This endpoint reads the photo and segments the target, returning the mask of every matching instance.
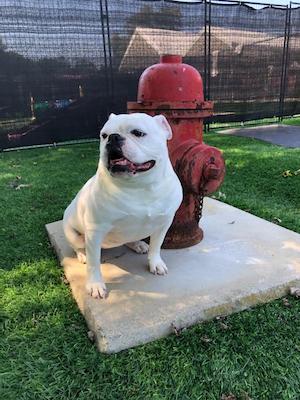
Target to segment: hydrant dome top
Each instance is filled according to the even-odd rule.
[[[203,91],[203,85],[200,73],[193,67],[187,64],[182,63],[182,57],[179,55],[173,55],[167,54],[160,57],[160,63],[148,67],[142,74],[139,81],[138,90],[138,102],[157,101],[175,102],[179,101],[194,102],[204,102]]]

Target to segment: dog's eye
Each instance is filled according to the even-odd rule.
[[[103,139],[106,139],[108,136],[108,134],[104,133],[101,135]]]
[[[135,129],[131,131],[131,134],[135,135],[137,137],[142,137],[146,135],[147,134],[139,130]]]

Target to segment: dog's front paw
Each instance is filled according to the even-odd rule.
[[[105,283],[103,282],[87,282],[86,285],[86,290],[89,295],[96,299],[103,299],[107,297],[108,295],[108,294]]]
[[[168,273],[168,269],[166,265],[162,259],[160,257],[159,259],[151,260],[149,260],[149,269],[151,273],[159,275],[165,275]]]
[[[149,246],[146,242],[142,241],[134,241],[136,242],[131,242],[126,244],[127,247],[139,254],[143,254],[148,253]]]

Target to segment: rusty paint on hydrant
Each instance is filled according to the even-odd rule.
[[[212,115],[213,111],[213,102],[204,100],[202,79],[200,73],[192,66],[182,63],[182,57],[178,55],[164,55],[158,64],[148,67],[142,74],[139,81],[137,102],[127,102],[128,113],[137,112],[143,112],[153,116],[162,113],[168,120],[173,132],[173,137],[168,144],[170,159],[183,187],[184,197],[164,241],[163,248],[183,248],[199,243],[203,237],[203,231],[199,226],[204,196],[212,193],[217,190],[224,180],[225,172],[225,165],[221,150],[203,143],[203,119]]]

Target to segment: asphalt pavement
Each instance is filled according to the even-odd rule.
[[[300,148],[300,126],[293,126],[277,124],[275,125],[257,126],[253,127],[241,128],[228,129],[220,131],[219,133],[233,135],[237,136],[250,137],[254,138],[274,144],[289,148]]]

